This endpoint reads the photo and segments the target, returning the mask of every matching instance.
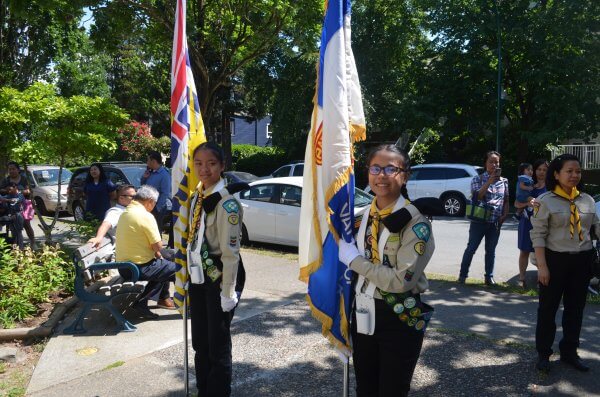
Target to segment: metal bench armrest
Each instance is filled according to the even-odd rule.
[[[95,263],[89,266],[86,270],[94,271],[98,270],[119,269],[129,269],[132,274],[132,279],[126,281],[137,282],[140,276],[139,269],[136,265],[131,262],[109,262],[107,263]]]

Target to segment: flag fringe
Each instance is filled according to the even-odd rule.
[[[347,356],[351,356],[351,346],[343,343],[338,340],[330,331],[333,324],[333,320],[329,316],[322,312],[313,304],[309,295],[306,295],[306,301],[308,302],[311,312],[311,314],[314,318],[322,323],[322,335],[339,351]],[[345,332],[347,335],[348,329],[346,321],[346,328]],[[350,339],[346,336],[344,336],[346,340]]]

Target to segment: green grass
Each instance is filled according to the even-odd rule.
[[[519,286],[514,285],[502,282],[497,284],[494,286],[486,286],[483,280],[473,279],[467,278],[465,285],[466,287],[475,288],[484,288],[490,290],[502,291],[522,295],[535,297],[539,296],[538,290],[533,288],[523,289]],[[445,275],[433,273],[426,273],[427,279],[447,283],[457,283],[457,278],[454,276]],[[588,294],[587,299],[587,303],[592,304],[600,304],[600,296]]]
[[[269,247],[255,246],[242,246],[242,252],[249,252],[258,255],[263,255],[282,258],[293,261],[298,261],[298,256],[297,252],[273,250],[273,249]]]
[[[0,362],[0,374],[2,374],[6,372],[6,366],[5,362]]]
[[[103,368],[103,371],[109,370],[115,368],[122,366],[122,365],[126,363],[123,361],[117,361]]]

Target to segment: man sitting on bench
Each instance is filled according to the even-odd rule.
[[[115,242],[116,232],[116,227],[120,217],[126,208],[132,201],[136,193],[134,185],[121,185],[117,190],[117,204],[106,211],[103,221],[99,227],[96,236],[88,240],[88,243],[92,244],[93,247],[97,249],[105,236],[105,235],[109,235],[113,243]]]
[[[156,221],[151,212],[155,206],[159,195],[156,189],[147,185],[142,185],[138,190],[132,202],[124,211],[118,220],[116,235],[116,261],[128,261],[137,265],[140,271],[140,280],[149,281],[143,292],[133,305],[134,309],[144,317],[149,318],[159,317],[148,309],[148,299],[154,295],[158,295],[157,307],[169,309],[175,309],[175,305],[169,295],[169,282],[174,280],[177,266],[174,262],[164,259],[161,254],[162,244],[162,238]],[[126,279],[130,278],[129,270],[119,270],[121,274]]]

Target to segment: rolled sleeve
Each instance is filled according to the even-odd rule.
[[[237,209],[228,211],[224,207],[228,201],[233,200],[230,196],[228,200],[223,200],[220,206],[217,210],[217,217],[216,221],[219,226],[218,236],[221,253],[221,260],[223,265],[222,278],[222,295],[232,297],[235,295],[235,285],[236,281],[240,255],[240,235],[242,219],[242,213],[241,206],[237,202]]]

